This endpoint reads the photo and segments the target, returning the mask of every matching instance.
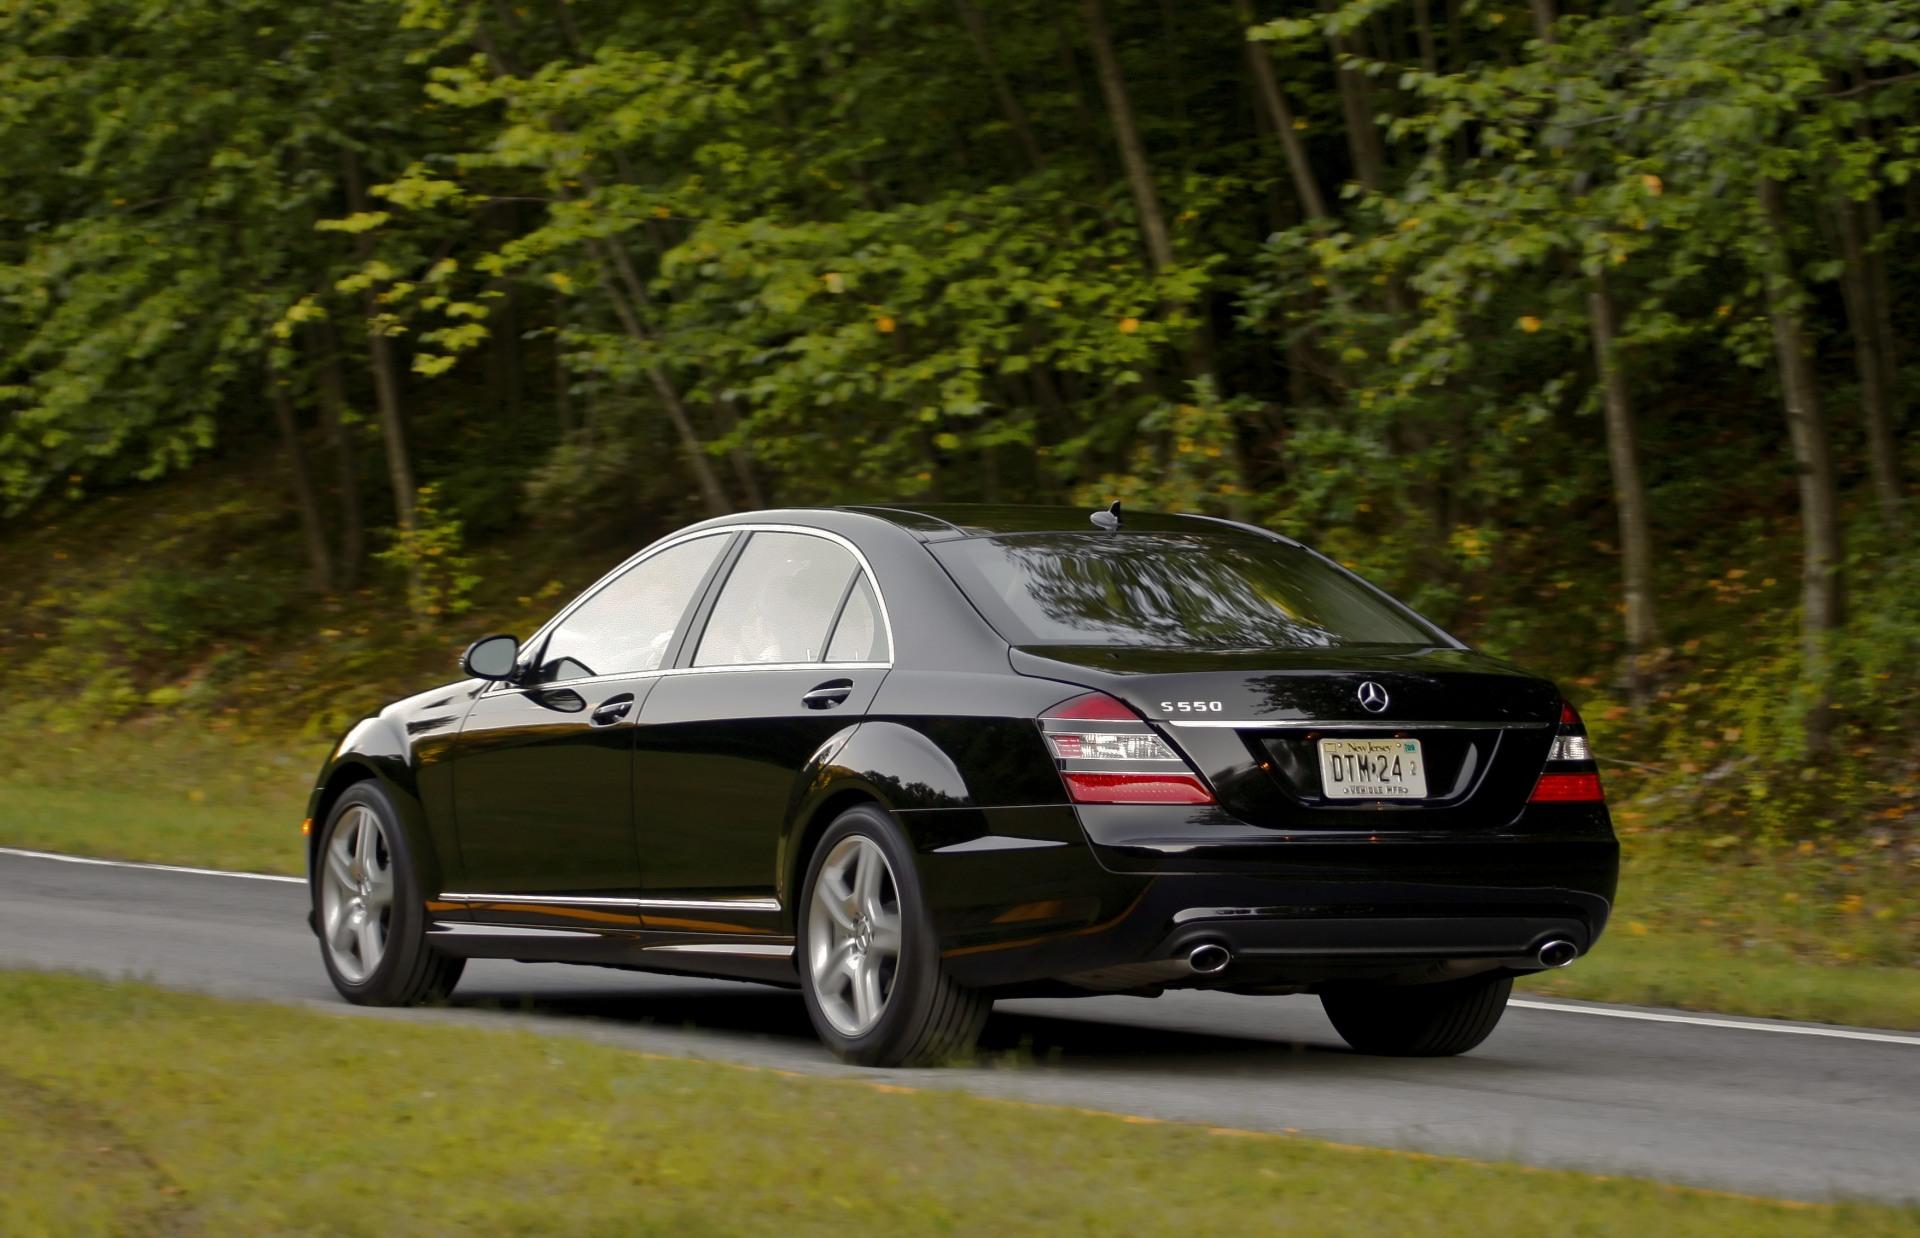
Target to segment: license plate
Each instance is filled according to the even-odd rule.
[[[1330,799],[1421,799],[1428,795],[1420,741],[1403,739],[1323,739],[1318,742],[1324,796]]]

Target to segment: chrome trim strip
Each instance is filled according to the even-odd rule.
[[[612,907],[649,910],[780,911],[781,905],[777,899],[767,898],[707,899],[646,899],[556,895],[552,896],[480,893],[444,893],[439,896],[439,901],[477,903],[536,904],[563,906]]]
[[[710,943],[682,943],[645,947],[644,953],[667,952],[728,955],[740,957],[771,958],[785,959],[793,956],[795,948],[791,945],[775,945],[743,943],[739,944],[714,942]]]
[[[1058,840],[1046,840],[1007,836],[988,835],[934,849],[933,854],[956,854],[1039,849],[1067,846],[1066,842]]]
[[[477,924],[468,922],[437,922],[429,928],[429,936],[452,936],[560,938],[577,939],[602,937],[601,933],[594,931],[510,925]]]
[[[1322,721],[1286,719],[1233,721],[1219,720],[1158,720],[1165,725],[1182,728],[1237,729],[1284,729],[1344,731],[1479,730],[1522,730],[1543,729],[1554,726],[1554,722],[1484,722],[1397,720],[1384,719],[1372,722],[1360,721]]]

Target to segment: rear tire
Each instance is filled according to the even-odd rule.
[[[955,983],[945,972],[910,846],[894,821],[877,806],[862,804],[840,815],[822,836],[809,859],[797,913],[797,959],[806,1009],[820,1038],[839,1058],[852,1064],[881,1067],[937,1064],[967,1053],[976,1043],[992,1006],[989,998]]]
[[[424,897],[419,887],[418,872],[392,803],[377,783],[369,781],[352,785],[332,807],[315,851],[310,885],[323,962],[337,991],[351,1003],[370,1006],[406,1006],[442,1001],[452,992],[464,969],[465,960],[440,954],[427,942]]]
[[[1478,976],[1436,984],[1401,986],[1375,985],[1330,989],[1320,994],[1324,1010],[1343,1039],[1357,1052],[1375,1055],[1433,1057],[1459,1055],[1479,1045],[1491,1034],[1503,1015],[1513,982],[1511,976]]]

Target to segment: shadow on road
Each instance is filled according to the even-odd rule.
[[[988,1061],[1029,1062],[1060,1068],[1164,1070],[1174,1060],[1225,1070],[1256,1065],[1270,1070],[1289,1059],[1303,1065],[1308,1058],[1324,1064],[1355,1058],[1342,1047],[1320,1042],[1287,1039],[1278,1028],[1272,1037],[1156,1027],[1088,1009],[1086,1018],[1002,1005],[993,1012],[980,1042],[980,1052]],[[798,993],[743,985],[672,982],[637,989],[532,988],[514,995],[497,991],[455,995],[454,1009],[517,1012],[549,1018],[587,1020],[721,1036],[768,1039],[809,1047],[818,1042]]]

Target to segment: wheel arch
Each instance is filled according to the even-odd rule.
[[[309,811],[312,827],[306,842],[306,857],[310,882],[315,869],[317,852],[327,822],[340,798],[354,787],[370,781],[379,787],[393,808],[421,882],[422,891],[430,897],[440,889],[443,867],[426,822],[424,807],[406,778],[395,778],[389,762],[359,751],[339,755],[325,770],[311,798]]]

